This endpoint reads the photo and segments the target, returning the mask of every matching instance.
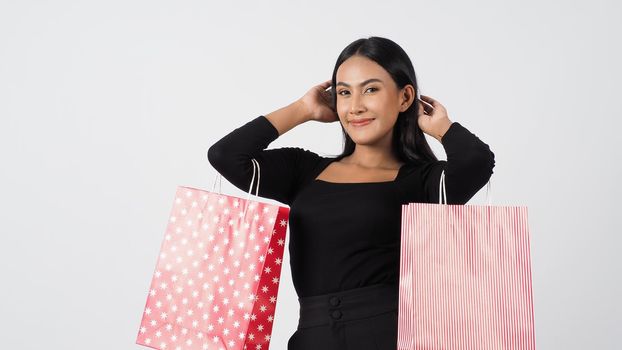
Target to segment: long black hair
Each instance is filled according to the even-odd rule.
[[[358,39],[347,46],[340,54],[336,62],[332,76],[332,107],[336,112],[336,78],[337,70],[344,61],[355,55],[367,57],[383,67],[390,75],[400,90],[409,83],[413,86],[415,91],[415,96],[419,98],[419,90],[413,65],[407,54],[398,44],[391,40],[383,37],[371,36],[371,37]],[[406,111],[400,112],[393,129],[392,146],[394,153],[402,162],[419,164],[437,160],[417,122],[419,105],[420,101],[416,98]],[[340,122],[344,139],[344,147],[342,153],[336,157],[341,158],[353,154],[355,145]]]

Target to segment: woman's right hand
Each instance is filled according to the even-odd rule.
[[[311,88],[304,96],[299,99],[299,101],[304,107],[310,120],[314,120],[322,122],[334,122],[339,120],[338,116],[335,110],[333,110],[332,95],[331,90],[326,91],[327,88],[331,86],[332,80],[328,80]]]

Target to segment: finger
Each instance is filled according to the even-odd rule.
[[[326,89],[332,85],[332,79],[325,81],[319,85],[324,89]]]
[[[421,103],[424,107],[429,108],[434,108],[430,102],[428,101],[424,101],[424,100],[420,98],[419,101],[421,101]]]
[[[419,99],[426,103],[435,107],[438,102],[434,99],[428,96],[424,95],[420,95],[421,98]]]
[[[441,108],[442,106],[438,101],[430,97],[425,95],[421,95],[421,97],[425,99],[425,102],[432,106],[432,108]]]
[[[418,103],[419,107],[418,109],[419,113],[417,114],[422,115],[424,115],[429,116],[432,110],[431,111],[431,107],[426,107],[424,104],[425,103]],[[426,109],[427,108],[427,111]]]
[[[424,98],[425,98],[427,102],[431,104],[433,108],[443,111],[445,110],[445,108],[441,103],[434,99],[428,96],[422,95],[420,96]]]
[[[322,91],[320,94],[321,98],[327,103],[331,103],[332,101],[332,95],[330,91]]]
[[[427,103],[423,101],[422,100],[420,104],[424,110],[426,114],[430,114],[434,112],[434,108]]]

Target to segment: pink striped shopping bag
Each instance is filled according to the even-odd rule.
[[[441,178],[442,191],[439,196],[439,204],[425,203],[410,203],[402,205],[401,248],[398,319],[398,350],[425,349],[445,349],[449,350],[470,349],[478,350],[525,349],[535,349],[535,340],[530,253],[530,242],[526,207],[515,206],[467,205],[441,204],[442,194],[446,198],[443,171]]]
[[[279,284],[286,230],[288,222],[289,208],[248,199],[255,179],[255,173],[246,199],[184,186],[178,187],[148,295],[136,341],[137,344],[164,350],[214,350],[269,349]],[[253,159],[254,169],[260,165]],[[259,179],[258,175],[256,195],[259,191]]]

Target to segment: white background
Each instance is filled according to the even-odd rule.
[[[448,110],[451,121],[458,121],[489,145],[497,157],[492,182],[493,205],[528,205],[531,234],[537,349],[618,349],[622,317],[621,235],[617,219],[621,208],[620,125],[621,4],[613,1],[519,1],[510,2],[486,1],[459,2],[433,1],[259,2],[235,3],[196,1],[1,1],[0,6],[0,231],[0,348],[15,349],[142,349],[134,344],[176,186],[181,185],[211,189],[215,174],[205,155],[209,146],[237,126],[293,102],[314,85],[329,79],[339,52],[353,40],[374,35],[390,38],[400,44],[412,58],[422,93],[438,99]],[[340,153],[342,143],[340,125],[310,122],[289,131],[269,147],[300,146],[326,156]],[[283,349],[296,327],[299,312],[286,250],[271,349]],[[441,144],[429,138],[439,158],[445,158]],[[484,188],[468,204],[484,204]],[[246,195],[226,182],[223,189],[234,195]]]

